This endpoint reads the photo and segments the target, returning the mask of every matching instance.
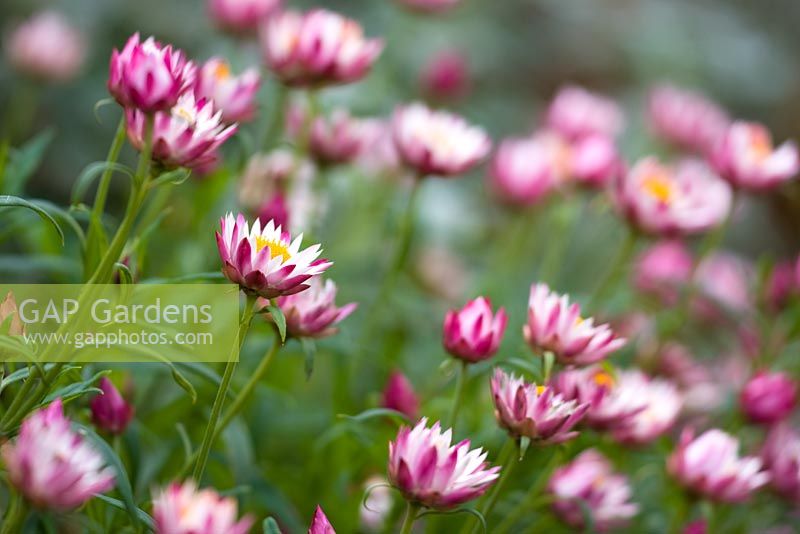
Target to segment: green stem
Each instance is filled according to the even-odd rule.
[[[419,509],[419,505],[412,504],[410,501],[407,503],[407,507],[402,526],[399,534],[409,534],[411,531],[416,518],[417,513]]]
[[[457,372],[455,391],[453,398],[453,403],[448,421],[448,427],[454,430],[460,406],[462,401],[468,370],[468,362],[462,360]]]
[[[0,534],[14,534],[21,531],[21,523],[25,516],[25,504],[22,497],[12,488],[9,485],[9,501],[8,508],[2,522],[2,526],[0,529]]]
[[[500,475],[495,484],[487,495],[484,502],[480,508],[480,512],[484,518],[488,518],[496,504],[504,486],[515,466],[519,461],[519,444],[517,440],[512,438],[507,441],[500,455],[499,463],[502,465]],[[480,524],[473,521],[468,520],[461,532],[469,532],[475,533],[479,531]]]
[[[288,101],[289,90],[282,84],[277,84],[277,92],[275,101],[273,105],[274,112],[273,112],[268,126],[265,132],[264,138],[262,145],[266,151],[272,150],[277,139],[284,126]]]
[[[413,238],[415,213],[422,182],[422,178],[415,178],[412,188],[410,192],[407,205],[401,221],[399,240],[390,274],[390,278],[394,280],[404,268],[410,251]]]
[[[610,291],[616,288],[622,278],[627,270],[628,265],[635,251],[638,237],[637,233],[633,230],[629,229],[625,239],[619,249],[615,258],[606,274],[596,288],[588,302],[587,308],[592,309],[607,296]]]
[[[101,176],[98,186],[92,211],[92,216],[99,219],[103,215],[108,192],[113,171],[113,165],[118,160],[119,154],[124,144],[126,137],[126,123],[124,113],[120,120],[106,159],[107,166]]]

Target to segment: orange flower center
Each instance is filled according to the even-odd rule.
[[[666,174],[662,172],[653,172],[645,177],[642,181],[641,186],[642,190],[662,203],[669,204],[674,196],[674,186]]]
[[[539,385],[537,386],[536,387],[536,391],[537,395],[542,395],[546,388],[544,385]]]
[[[256,249],[258,253],[266,247],[269,247],[270,255],[271,259],[281,256],[283,262],[287,261],[291,258],[291,254],[286,243],[279,241],[268,239],[261,236],[256,236]]]
[[[773,146],[768,134],[763,131],[756,130],[752,134],[749,146],[751,153],[758,162],[763,161],[771,155],[773,151]]]
[[[599,371],[593,375],[593,380],[596,385],[609,388],[613,386],[615,382],[612,375],[604,371]]]
[[[226,79],[230,77],[231,75],[230,67],[227,62],[221,61],[216,66],[213,73],[216,79],[221,81]]]

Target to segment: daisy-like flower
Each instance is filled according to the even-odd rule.
[[[479,297],[469,302],[460,310],[450,310],[446,315],[443,327],[443,341],[445,349],[453,356],[469,363],[473,363],[487,359],[494,355],[497,351],[503,336],[507,322],[507,318],[504,307],[499,309],[493,316],[490,300],[483,297]]]
[[[529,206],[535,204],[545,197],[567,178],[569,167],[569,146],[558,136],[543,132],[529,138],[510,138],[502,141],[493,157],[489,171],[491,187],[504,202],[519,206]]]
[[[251,33],[256,31],[260,23],[271,14],[281,8],[282,0],[208,0],[209,15],[218,27],[233,33]]]
[[[569,440],[577,436],[578,432],[572,431],[572,427],[578,423],[590,407],[590,403],[580,403],[575,400],[567,400],[548,386],[532,384],[512,375],[508,375],[498,368],[491,380],[491,387],[495,408],[495,416],[499,424],[514,438],[527,437],[534,441],[544,444],[559,443]]]
[[[14,29],[6,44],[6,55],[11,65],[20,72],[37,79],[52,82],[65,82],[74,78],[83,66],[86,55],[86,44],[83,35],[77,30],[58,12],[48,10],[38,13]]]
[[[319,116],[314,119],[311,124],[309,142],[309,151],[314,160],[323,165],[343,164],[348,163],[356,158],[361,150],[365,139],[361,121],[350,116],[349,112],[343,109],[337,109],[329,117]]]
[[[308,534],[336,534],[336,532],[319,504],[315,511],[315,513],[308,531]]]
[[[215,112],[211,101],[203,99],[197,100],[190,91],[181,96],[176,105],[168,111],[155,113],[152,142],[152,159],[168,168],[181,167],[196,168],[212,164],[218,159],[218,148],[236,132],[237,125],[226,126],[221,123],[221,111]],[[143,150],[147,116],[137,109],[129,108],[126,112],[127,131],[128,139],[137,150]]]
[[[607,324],[595,325],[593,318],[582,319],[580,305],[575,303],[570,304],[568,296],[555,293],[543,282],[531,286],[528,308],[527,324],[523,328],[523,334],[530,347],[537,352],[551,351],[560,363],[567,365],[588,365],[602,360],[625,344],[625,340],[617,337]]]
[[[611,419],[611,432],[614,439],[622,443],[639,445],[651,442],[671,429],[675,423],[681,411],[683,403],[681,394],[673,383],[663,379],[652,379],[637,370],[622,371],[617,387],[611,389],[609,397],[610,402],[619,401],[622,397],[637,398],[644,404],[642,409],[634,413],[629,417],[624,417],[618,420]]]
[[[48,406],[34,412],[23,421],[19,434],[16,439],[5,443],[0,450],[11,484],[36,506],[50,509],[67,510],[77,508],[96,495],[108,491],[114,487],[114,471],[107,466],[101,453],[82,437],[71,429],[69,420],[64,416],[61,399],[57,399]]]
[[[732,200],[732,189],[704,163],[698,160],[684,160],[673,168],[663,165],[653,156],[638,161],[631,170],[616,181],[612,194],[618,209],[636,228],[646,233],[658,235],[685,235],[701,233],[721,224],[730,212]]]
[[[614,101],[606,97],[577,86],[571,85],[560,89],[552,101],[546,113],[546,121],[548,126],[570,139],[576,139],[591,135],[597,135],[613,137],[620,133],[624,127],[625,120],[622,111]]]
[[[167,111],[177,103],[179,98],[194,82],[196,69],[192,62],[186,60],[182,51],[173,49],[171,45],[163,46],[152,37],[141,43],[139,33],[130,37],[122,51],[113,50],[108,81],[108,90],[121,106],[128,108],[134,108],[143,113],[150,114],[160,111]]]
[[[321,277],[312,277],[308,282],[309,288],[305,291],[295,294],[278,297],[277,302],[285,317],[287,334],[294,337],[324,338],[334,334],[338,331],[336,325],[350,315],[357,307],[357,303],[350,303],[338,308],[335,302],[337,290],[336,284],[331,280],[322,281]]]
[[[216,239],[223,266],[222,271],[229,280],[239,285],[245,292],[252,293],[267,299],[298,293],[310,287],[309,278],[320,275],[333,264],[329,260],[319,258],[322,248],[317,244],[301,250],[302,234],[291,241],[288,235],[270,221],[263,228],[257,219],[251,227],[241,213],[236,218],[231,212],[220,220],[221,232],[216,232]]]
[[[247,534],[254,521],[248,515],[237,521],[237,500],[231,497],[222,497],[212,489],[199,490],[193,481],[181,483],[173,483],[156,495],[153,501],[153,514],[156,534]]]
[[[397,108],[392,119],[393,136],[399,154],[405,165],[412,169],[420,176],[435,175],[447,177],[465,173],[487,156],[491,148],[491,141],[482,129],[469,125],[462,117],[443,111],[434,111],[419,102]]]
[[[362,27],[355,21],[325,9],[316,9],[305,13],[286,11],[269,18],[264,26],[261,41],[267,65],[283,83],[290,86],[313,87],[354,82],[365,76],[384,48],[382,40],[365,38]]]
[[[739,440],[718,429],[710,429],[695,439],[692,429],[685,429],[682,434],[677,448],[668,459],[667,464],[668,471],[686,488],[715,501],[733,503],[746,501],[754,491],[763,486],[769,481],[769,474],[762,470],[762,461],[757,457],[738,457]]]
[[[256,69],[250,68],[237,76],[232,74],[229,64],[221,58],[210,58],[199,70],[195,90],[195,94],[198,99],[204,98],[212,101],[215,109],[221,111],[223,121],[228,123],[252,121],[257,106],[256,96],[260,86],[260,75]]]
[[[470,450],[470,441],[466,440],[451,446],[452,432],[449,428],[443,433],[438,422],[428,429],[427,419],[423,417],[413,429],[405,426],[400,429],[395,440],[389,444],[388,474],[390,483],[402,493],[407,500],[435,510],[449,509],[481,496],[498,478],[499,467],[488,467],[486,460],[487,453],[478,448]]]

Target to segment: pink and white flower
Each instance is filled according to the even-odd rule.
[[[459,4],[461,0],[396,0],[400,3],[413,11],[416,11],[424,13],[439,13],[444,12],[453,8]]]
[[[384,476],[374,475],[367,479],[364,483],[364,489],[370,493],[365,497],[359,511],[359,520],[361,528],[366,532],[382,532],[387,520],[390,518],[393,504],[393,497],[391,489]]]
[[[369,176],[376,175],[394,175],[401,167],[398,153],[394,141],[390,121],[380,118],[362,119],[361,124],[361,131],[362,141],[360,149],[355,161],[356,166]]]
[[[672,305],[677,303],[681,289],[689,282],[693,269],[693,259],[690,252],[683,242],[676,240],[663,240],[651,246],[640,255],[634,266],[634,285],[640,292],[659,297],[665,304]]]
[[[555,293],[543,282],[531,286],[528,308],[528,318],[523,330],[524,337],[532,350],[542,353],[548,351],[552,352],[560,363],[567,365],[588,365],[602,360],[625,344],[625,340],[617,337],[607,324],[595,325],[593,318],[582,319],[580,305],[576,303],[570,304],[568,296]]]
[[[507,324],[507,316],[504,308],[499,308],[494,317],[489,299],[482,297],[470,301],[460,310],[451,310],[446,313],[443,328],[443,343],[446,350],[453,356],[469,363],[473,363],[490,358],[497,352]]]
[[[603,188],[625,171],[625,166],[621,158],[613,137],[602,135],[588,135],[572,142],[570,151],[569,166],[569,173],[571,178],[580,185],[595,188]]]
[[[566,400],[549,386],[529,383],[513,375],[508,375],[498,368],[491,380],[491,387],[495,408],[495,416],[500,426],[506,430],[513,438],[526,437],[541,444],[561,443],[576,437],[579,433],[571,430],[582,418],[589,408],[590,403],[580,403],[575,400]]]
[[[392,121],[393,136],[399,154],[405,165],[414,170],[418,176],[436,175],[446,177],[455,176],[467,172],[487,156],[491,148],[491,141],[483,130],[469,124],[462,117],[443,111],[434,111],[419,102],[399,107],[395,112]]]
[[[256,69],[251,68],[236,76],[232,75],[229,64],[221,58],[211,58],[199,69],[195,89],[195,94],[198,99],[207,99],[212,101],[215,109],[222,112],[222,118],[225,123],[246,122],[252,120],[255,114],[257,105],[256,96],[260,86],[260,75]]]
[[[152,37],[141,43],[139,33],[130,37],[122,51],[113,50],[109,68],[108,90],[121,106],[128,108],[134,108],[145,114],[151,114],[161,110],[165,112],[177,104],[179,98],[195,81],[196,69],[193,63],[186,60],[182,51],[173,49],[171,45],[163,46]]]
[[[757,457],[738,457],[739,440],[719,429],[710,429],[695,439],[692,429],[686,429],[682,434],[677,448],[668,459],[667,464],[668,471],[686,488],[715,501],[734,503],[746,501],[754,491],[765,485],[769,480],[769,474],[762,470],[762,461]]]
[[[382,395],[381,407],[391,409],[400,412],[407,416],[410,421],[416,421],[419,414],[419,399],[409,379],[399,370],[396,370],[391,373]]]
[[[254,518],[247,516],[237,520],[238,505],[236,499],[231,497],[221,497],[215,490],[208,488],[199,490],[193,480],[182,483],[173,483],[156,495],[153,501],[153,514],[156,534],[248,534]]]
[[[794,504],[800,504],[800,435],[786,424],[777,424],[770,429],[760,455],[769,474],[771,487],[782,496]]]
[[[574,85],[569,85],[560,89],[551,102],[546,113],[546,122],[548,126],[572,140],[591,135],[597,135],[613,138],[623,130],[625,123],[624,115],[616,102],[606,97]]]
[[[303,337],[318,338],[328,337],[338,332],[337,324],[350,315],[357,307],[357,303],[350,303],[338,308],[335,302],[337,290],[336,284],[331,280],[322,281],[321,277],[312,277],[308,282],[309,288],[299,293],[279,297],[276,302],[285,316],[287,335],[299,338]]]
[[[764,424],[774,424],[787,418],[792,412],[797,402],[797,384],[787,374],[780,372],[762,372],[756,373],[746,384],[740,395],[740,405],[747,418],[751,421]]]
[[[21,73],[47,82],[65,82],[74,78],[83,66],[86,55],[86,43],[83,35],[69,23],[63,15],[55,11],[46,10],[36,14],[15,28],[6,42],[6,55],[10,64]]]
[[[702,260],[696,270],[693,282],[698,289],[693,302],[693,310],[706,320],[717,320],[726,315],[744,315],[750,310],[753,304],[753,297],[750,290],[750,281],[754,275],[754,271],[751,265],[742,258],[734,254],[726,252],[716,252]]]
[[[559,136],[543,132],[529,138],[509,138],[501,142],[492,160],[489,171],[490,184],[494,192],[504,201],[510,204],[521,206],[529,206],[535,204],[544,198],[568,177],[569,163],[569,147]]]
[[[422,93],[427,97],[434,100],[444,102],[452,102],[462,99],[469,90],[469,71],[467,59],[462,53],[454,50],[445,50],[432,56],[423,69],[420,76],[420,82]]]
[[[621,371],[617,387],[611,389],[609,399],[616,397],[617,401],[627,394],[631,398],[638,397],[644,406],[630,416],[611,422],[611,433],[614,439],[622,443],[638,445],[650,443],[673,427],[681,411],[683,404],[682,395],[674,384],[664,379],[652,379],[637,370]]]
[[[280,149],[266,154],[254,154],[247,163],[244,170],[239,184],[238,199],[241,204],[253,210],[260,209],[265,202],[273,198],[277,194],[284,194],[288,191],[289,179],[299,166],[292,151]]]
[[[257,219],[251,227],[240,213],[235,219],[231,212],[220,220],[221,232],[216,233],[217,244],[223,265],[223,272],[229,280],[239,285],[245,292],[252,293],[267,299],[298,293],[310,287],[309,279],[321,274],[331,266],[332,262],[319,258],[322,248],[317,244],[301,250],[302,234],[293,240],[270,220],[263,228]]]
[[[361,121],[350,116],[349,112],[343,109],[337,109],[329,117],[319,116],[314,119],[311,124],[309,142],[309,151],[311,155],[318,163],[328,165],[349,163],[357,157],[361,150],[365,139]]]
[[[235,33],[251,33],[256,31],[261,23],[271,14],[279,10],[283,0],[208,0],[208,7],[210,16],[217,26],[225,30]]]
[[[308,531],[308,534],[336,534],[336,532],[322,509],[318,504],[315,513]]]
[[[395,441],[389,443],[389,456],[388,473],[390,483],[401,492],[407,500],[432,509],[449,509],[481,496],[498,478],[499,467],[488,467],[486,460],[487,453],[478,448],[470,450],[470,440],[465,440],[451,446],[452,432],[449,428],[443,433],[438,422],[428,429],[427,419],[423,417],[413,429],[405,426],[400,429]]]
[[[283,83],[290,86],[317,86],[355,82],[365,76],[384,48],[382,40],[365,38],[362,27],[355,21],[325,9],[316,9],[305,13],[286,11],[269,18],[264,26],[261,41],[267,65]]]
[[[99,387],[103,393],[96,396],[90,401],[90,407],[93,423],[99,428],[107,432],[114,434],[122,434],[125,430],[132,419],[134,414],[134,407],[126,401],[108,377],[102,377],[99,383]]]
[[[11,484],[36,506],[50,509],[67,510],[77,508],[96,495],[111,490],[114,486],[114,470],[107,466],[102,454],[80,435],[71,429],[70,422],[64,415],[61,400],[57,399],[48,406],[35,411],[24,420],[19,433],[15,440],[4,443],[0,450]]]

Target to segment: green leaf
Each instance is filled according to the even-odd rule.
[[[61,240],[62,246],[64,243],[64,235],[63,231],[59,225],[47,211],[29,201],[19,197],[7,195],[0,196],[0,207],[22,207],[33,211],[39,215],[43,220],[50,223],[57,232]]]
[[[160,175],[149,183],[149,188],[156,188],[161,185],[169,183],[169,184],[178,185],[183,183],[191,176],[191,169],[179,168]]]
[[[189,380],[173,365],[171,365],[171,373],[174,381],[183,389],[188,393],[190,397],[193,405],[197,400],[197,393],[195,389]]]
[[[205,380],[216,387],[218,387],[221,383],[221,376],[209,366],[205,364],[197,362],[175,362],[174,366],[185,370]],[[231,400],[235,399],[235,394],[232,388],[228,388],[227,397]]]
[[[21,193],[28,180],[40,165],[46,150],[54,137],[53,129],[47,129],[36,136],[22,147],[10,150],[8,162],[3,174],[2,191],[16,195]]]
[[[88,279],[98,266],[108,247],[108,237],[105,229],[99,217],[92,213],[89,218],[88,235],[84,247],[84,278]]]
[[[113,498],[103,494],[99,494],[94,497],[100,500],[111,506],[124,511],[127,510],[126,504],[122,501]],[[137,507],[136,510],[136,514],[140,521],[148,528],[152,530],[155,526],[153,518],[143,510]]]
[[[311,376],[313,372],[315,356],[316,356],[316,345],[313,339],[304,337],[300,339],[305,355],[304,362],[304,367],[306,376],[306,380],[310,380]]]
[[[128,266],[122,263],[118,262],[115,264],[115,268],[120,276],[120,283],[125,285],[129,285],[134,284],[134,278],[132,273]]]
[[[93,111],[95,118],[99,124],[102,124],[99,114],[100,109],[114,103],[115,101],[114,99],[109,97],[110,98],[105,98],[97,101],[93,107]]]
[[[519,447],[519,461],[522,461],[531,443],[531,439],[527,436],[523,436],[520,440]]]
[[[277,306],[270,304],[263,309],[269,312],[272,319],[274,323],[278,329],[282,343],[284,343],[286,338],[286,320],[284,315],[281,309]]]
[[[61,398],[64,403],[89,393],[99,393],[103,392],[93,385],[102,377],[110,374],[111,370],[104,370],[97,373],[91,377],[82,381],[69,384],[55,391],[51,392],[39,406],[45,406],[57,398]]]
[[[272,516],[265,518],[262,524],[262,528],[263,534],[281,534],[279,527],[275,519]]]
[[[123,173],[133,180],[134,172],[129,166],[118,163],[114,163],[106,161],[94,162],[86,166],[77,179],[73,187],[71,197],[71,203],[76,204],[80,202],[93,182],[105,171],[110,169],[114,173]]]
[[[220,272],[217,271],[213,272],[209,272],[195,273],[172,278],[152,278],[140,281],[141,284],[169,284],[194,283],[208,281],[221,281],[226,279],[224,275]]]
[[[85,244],[85,235],[81,226],[71,213],[63,208],[49,201],[40,199],[31,199],[30,202],[46,211],[55,215],[62,219],[73,231],[78,238],[82,246]]]
[[[488,529],[486,521],[482,513],[475,509],[471,508],[458,508],[460,509],[442,511],[438,510],[426,510],[416,516],[417,519],[428,515],[453,515],[465,513],[472,515],[477,518],[480,522],[484,533],[488,533]]]
[[[375,408],[366,410],[356,415],[339,414],[338,417],[352,421],[361,422],[376,418],[384,418],[388,417],[396,420],[398,419],[405,423],[410,423],[409,418],[404,414],[398,411],[387,408]]]

